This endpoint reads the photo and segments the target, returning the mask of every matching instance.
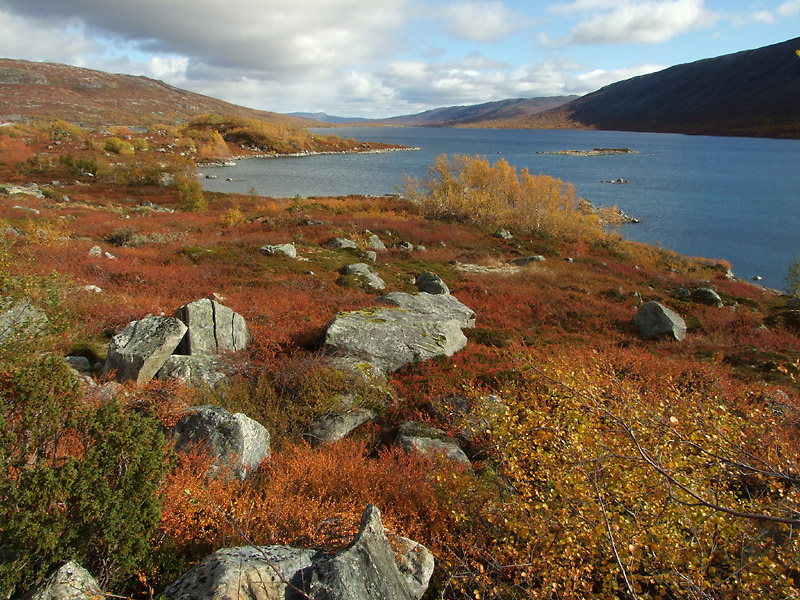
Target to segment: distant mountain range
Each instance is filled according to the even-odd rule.
[[[156,123],[172,124],[186,121],[197,115],[210,113],[253,118],[308,127],[311,122],[282,115],[243,107],[177,88],[156,80],[145,77],[116,74],[59,64],[6,59],[0,59],[0,117],[7,120],[50,121],[61,119],[88,127],[116,125],[144,126]]]

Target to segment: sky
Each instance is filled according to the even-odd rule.
[[[63,63],[111,72],[150,76],[178,87],[253,108],[279,112],[300,111],[375,118],[415,113],[437,107],[472,104],[511,98],[585,94],[611,83],[679,64],[786,41],[800,35],[800,0],[569,0],[563,1],[507,0],[471,1],[445,0],[87,0],[0,0],[0,57]]]

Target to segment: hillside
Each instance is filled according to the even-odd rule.
[[[249,118],[301,127],[316,123],[279,114],[242,107],[171,86],[163,82],[145,77],[117,74],[59,64],[6,59],[0,59],[0,118],[12,121],[53,121],[61,119],[85,127],[99,127],[113,125],[144,126],[160,123],[171,125],[185,122],[196,116],[210,113]]]
[[[659,72],[634,78],[613,84],[557,108],[535,116],[509,120],[497,125],[526,128],[593,128],[597,129],[736,136],[800,138],[800,60],[795,53],[800,46],[800,37],[783,43],[672,67]]]

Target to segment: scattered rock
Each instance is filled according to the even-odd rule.
[[[94,246],[88,251],[88,255],[91,257],[101,257],[103,254],[102,248],[98,246]]]
[[[185,335],[187,328],[178,318],[149,316],[137,321],[133,321],[111,340],[104,369],[105,375],[115,371],[117,381],[135,380],[138,386],[148,382],[161,368]]]
[[[44,195],[37,183],[30,183],[26,185],[12,184],[0,184],[0,193],[10,196],[19,194],[32,196],[40,199],[44,199]]]
[[[665,337],[670,337],[682,342],[686,334],[686,323],[677,313],[655,301],[649,301],[641,306],[634,318],[634,324],[641,335],[646,339],[651,339]]]
[[[363,252],[363,255],[364,259],[374,263],[377,259],[377,255],[376,251],[368,250]]]
[[[28,212],[35,215],[39,215],[40,211],[39,210],[34,208],[17,205],[13,206],[12,205],[12,209],[20,210],[26,212]]]
[[[353,276],[357,278],[363,287],[367,290],[376,292],[384,290],[386,286],[385,282],[377,275],[370,270],[369,266],[365,263],[356,263],[347,265],[340,270],[340,273],[345,276]]]
[[[513,237],[512,233],[506,229],[502,228],[500,228],[493,234],[495,238],[502,239],[512,239]]]
[[[197,387],[207,386],[212,387],[227,381],[228,377],[227,371],[221,359],[216,356],[192,355],[180,355],[172,354],[165,362],[156,375],[159,380],[172,380],[179,381],[185,384]]]
[[[404,241],[398,242],[395,246],[401,249],[409,251],[413,251],[414,247],[410,242]]]
[[[93,600],[104,597],[97,582],[88,571],[74,561],[70,561],[58,568],[41,584],[20,598],[23,600]]]
[[[515,259],[511,261],[513,265],[521,266],[525,266],[531,263],[536,262],[541,262],[545,261],[545,257],[541,255],[533,255]]]
[[[378,251],[386,251],[387,249],[384,243],[380,239],[378,235],[372,234],[368,239],[367,246],[373,250]]]
[[[26,300],[13,301],[12,299],[0,296],[0,345],[9,341],[21,341],[23,337],[31,337],[45,329],[49,321],[45,313]]]
[[[303,225],[311,227],[315,227],[324,225],[324,221],[309,219],[305,219],[302,223]]]
[[[266,245],[259,248],[262,253],[273,256],[281,256],[293,259],[297,259],[297,252],[294,244],[290,243],[285,244],[271,245]]]
[[[81,374],[91,374],[93,371],[93,367],[89,359],[83,356],[68,356],[64,359],[74,370]]]
[[[428,271],[424,271],[415,278],[415,284],[420,292],[423,292],[431,294],[444,294],[449,295],[450,292],[448,287],[444,282],[439,275]]]
[[[80,288],[79,287],[79,291],[95,293],[102,293],[103,290],[98,286],[94,285],[87,285]]]
[[[699,303],[716,306],[718,308],[723,308],[723,303],[721,298],[716,291],[709,287],[701,287],[692,290],[690,295],[692,300]]]
[[[175,449],[179,451],[201,445],[208,450],[215,460],[209,472],[210,477],[229,470],[242,479],[252,470],[256,468],[270,453],[270,434],[261,424],[241,413],[233,414],[221,407],[206,405],[188,408],[172,430],[175,441]]]
[[[312,446],[328,445],[342,439],[365,423],[372,420],[378,415],[374,411],[361,408],[355,408],[339,412],[333,412],[317,417],[310,426],[306,436]]]
[[[397,443],[407,452],[420,454],[433,459],[438,456],[444,456],[451,460],[471,466],[470,461],[455,440],[447,436],[445,432],[425,423],[408,421],[402,424],[399,429],[396,439]]]
[[[356,249],[357,247],[356,243],[351,240],[337,237],[327,241],[323,245],[324,247],[332,249]]]
[[[235,352],[245,348],[249,340],[249,334],[246,323],[243,317],[228,307],[214,300],[203,298],[187,304],[177,309],[176,316],[185,324],[188,329],[187,333],[177,350],[177,354],[196,355],[204,355],[215,354],[222,352]]]

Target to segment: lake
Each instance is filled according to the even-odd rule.
[[[600,206],[615,205],[642,222],[620,227],[625,239],[654,243],[688,255],[728,259],[738,277],[762,276],[764,285],[783,289],[787,267],[800,252],[800,140],[780,140],[601,131],[489,130],[434,128],[360,128],[315,129],[365,141],[380,141],[418,147],[419,151],[274,158],[242,160],[234,167],[201,169],[204,174],[217,174],[217,179],[202,179],[206,190],[245,193],[254,188],[258,194],[276,197],[343,195],[353,194],[380,195],[397,191],[406,176],[423,177],[436,156],[443,153],[486,156],[492,162],[504,157],[513,166],[571,181],[581,196]],[[604,156],[565,156],[539,153],[564,150],[602,148],[630,148],[638,153]],[[602,184],[602,180],[627,179],[628,184]]]

